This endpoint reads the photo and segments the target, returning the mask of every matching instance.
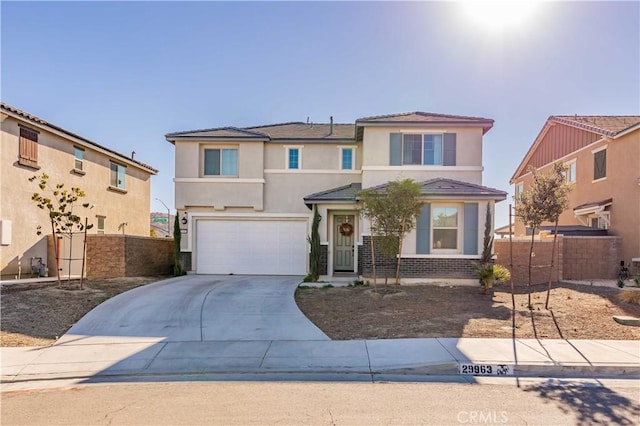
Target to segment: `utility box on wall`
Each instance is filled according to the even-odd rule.
[[[6,246],[11,245],[11,238],[12,228],[11,226],[12,224],[10,220],[0,220],[0,245]]]

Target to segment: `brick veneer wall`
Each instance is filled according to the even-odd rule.
[[[320,248],[320,272],[319,270],[320,275],[327,275],[328,273],[328,246],[326,245],[321,245]]]
[[[620,258],[622,251],[622,237],[606,236],[608,237],[565,237],[564,252],[564,279],[571,280],[606,279],[615,279],[618,275]]]
[[[526,286],[528,283],[528,260],[529,258],[531,239],[521,239],[513,240],[513,265],[510,265],[510,255],[509,240],[505,239],[495,240],[494,251],[497,257],[496,262],[506,267],[510,270],[515,286]],[[538,284],[547,283],[549,279],[549,270],[551,263],[551,259],[553,244],[553,239],[546,239],[542,240],[536,239],[534,243],[532,263],[531,280],[531,284]],[[553,282],[563,279],[563,251],[564,237],[559,236],[556,250],[552,276]]]
[[[171,274],[173,266],[173,239],[144,237],[124,235],[88,235],[87,242],[87,255],[86,274],[87,278],[112,278],[130,276],[149,276]]]
[[[559,236],[555,264],[552,276],[552,281],[564,280],[612,279],[616,277],[619,267],[619,255],[622,244],[622,238],[609,236],[605,237],[595,237]],[[510,268],[513,276],[515,285],[527,285],[529,246],[531,241],[519,239],[513,241],[513,268]],[[533,262],[533,266],[549,265],[550,261],[553,239],[535,240],[534,249],[535,256]],[[495,240],[495,252],[498,258],[497,262],[509,268],[509,240],[505,239]],[[549,274],[549,267],[535,267],[532,272],[532,284],[538,284],[548,282]]]
[[[401,278],[447,278],[464,279],[475,278],[472,265],[473,259],[443,258],[403,258],[401,262],[400,271]],[[363,245],[359,247],[358,255],[359,259],[359,274],[366,276],[372,276],[371,245],[370,236],[363,236]],[[376,247],[376,272],[379,277],[389,273],[389,276],[395,276],[396,268],[396,260],[385,257]]]

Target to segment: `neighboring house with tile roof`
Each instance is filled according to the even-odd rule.
[[[82,216],[87,215],[89,222],[94,225],[89,233],[122,234],[136,235],[148,237],[150,233],[150,178],[158,172],[153,167],[78,135],[5,103],[0,104],[2,145],[0,227],[0,270],[3,278],[13,279],[18,273],[19,264],[23,276],[30,274],[31,257],[41,258],[48,267],[50,276],[56,275],[56,268],[52,266],[52,250],[47,251],[46,237],[36,236],[36,229],[39,224],[45,233],[51,228],[47,212],[38,208],[31,199],[33,192],[40,192],[35,183],[27,181],[32,176],[46,173],[52,186],[62,182],[66,188],[79,187],[87,193],[83,201],[93,205],[92,210],[76,211]],[[82,264],[73,263],[72,275],[78,274]]]
[[[530,186],[532,177],[529,168],[534,167],[542,172],[548,172],[554,163],[561,162],[567,167],[567,180],[573,187],[569,195],[569,208],[560,217],[559,224],[575,234],[578,226],[606,229],[609,235],[622,237],[621,260],[628,264],[635,258],[640,258],[640,116],[575,116],[550,116],[511,178],[510,183],[515,186],[515,195],[520,194]],[[525,235],[527,231],[522,223],[516,220],[515,235]]]
[[[370,231],[368,222],[359,216],[359,190],[376,186],[382,192],[389,181],[409,177],[421,184],[422,212],[416,229],[408,235],[403,248],[402,279],[475,281],[471,264],[481,255],[486,210],[507,197],[505,192],[482,186],[482,136],[494,125],[491,119],[416,112],[358,119],[352,124],[294,122],[241,128],[223,127],[166,134],[166,139],[175,146],[175,203],[183,224],[182,250],[190,257],[192,272],[207,274],[265,274],[304,275],[308,273],[310,229],[315,206],[321,215],[320,227],[322,276],[325,280],[340,274],[369,277],[371,272]]]

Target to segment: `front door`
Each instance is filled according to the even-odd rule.
[[[334,247],[334,270],[338,272],[354,272],[354,249],[355,227],[355,215],[336,215],[334,218],[334,238],[335,242]]]

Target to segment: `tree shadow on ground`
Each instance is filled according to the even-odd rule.
[[[555,403],[564,413],[574,413],[578,424],[603,424],[636,425],[640,416],[640,404],[604,386],[579,383],[567,383],[553,378],[543,383],[525,387],[525,392],[535,392],[548,403]]]

